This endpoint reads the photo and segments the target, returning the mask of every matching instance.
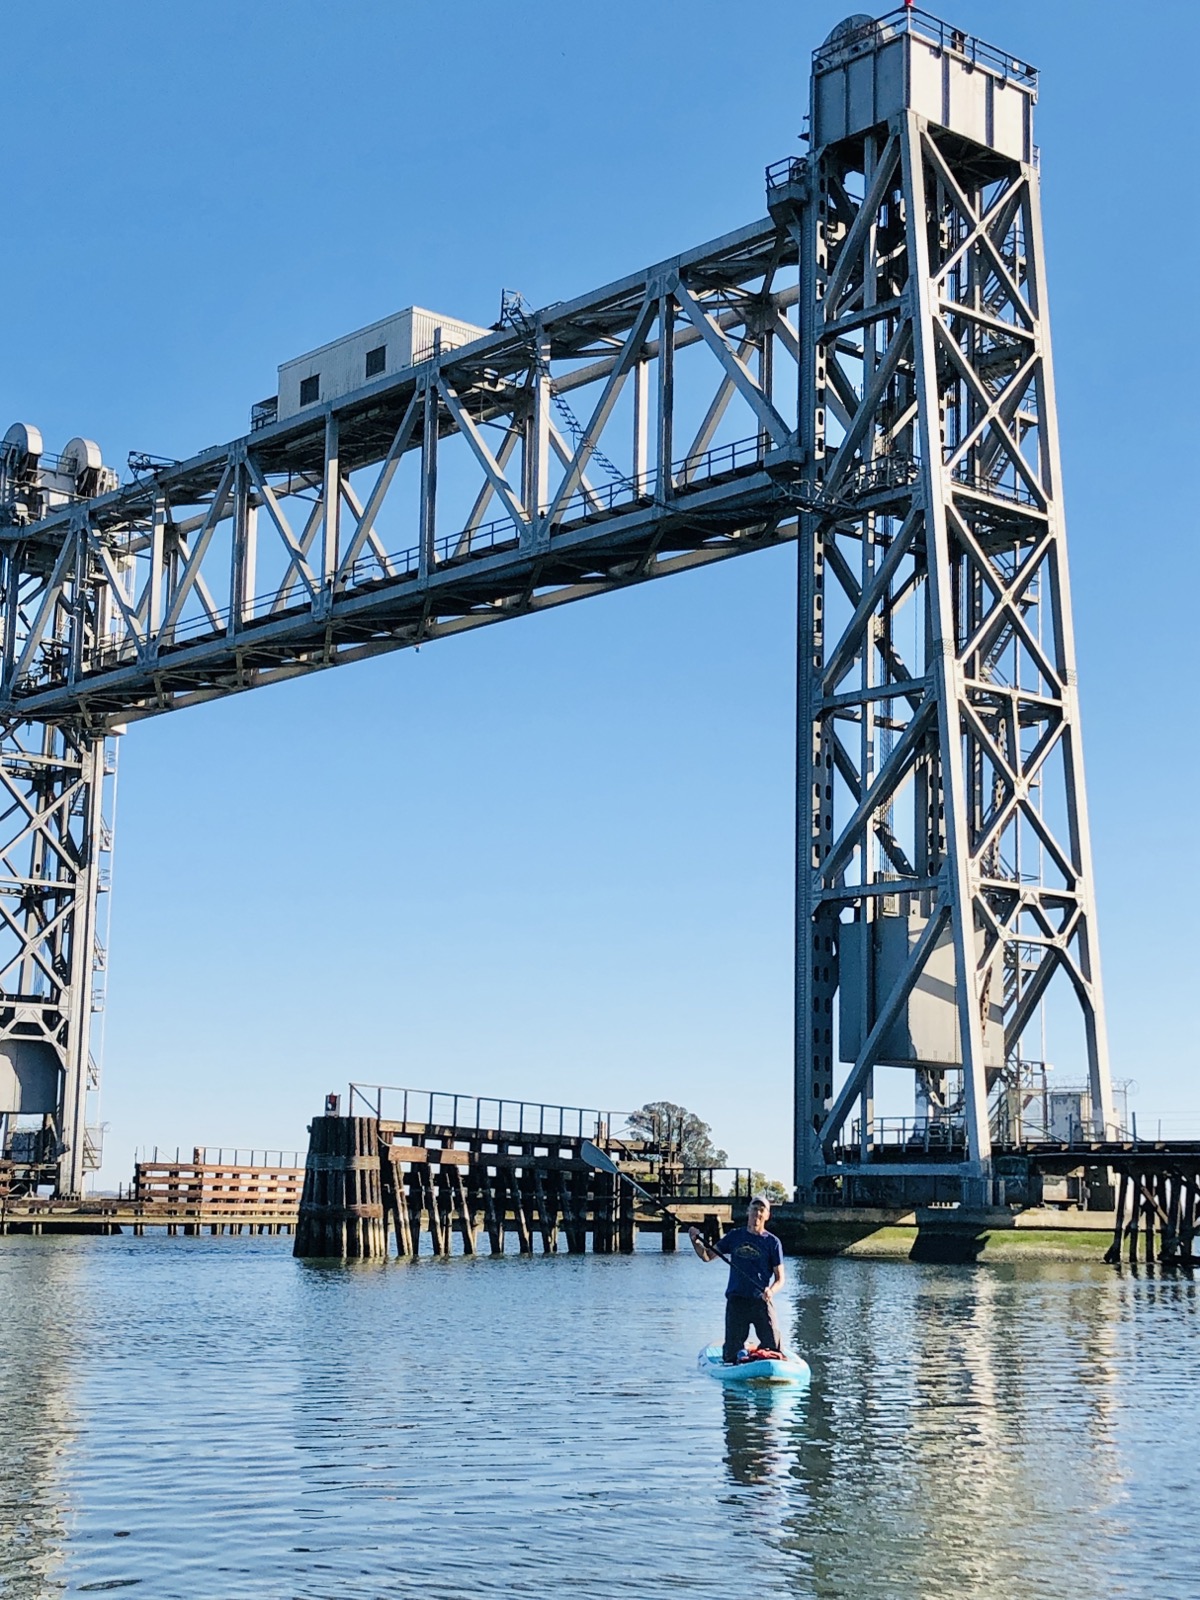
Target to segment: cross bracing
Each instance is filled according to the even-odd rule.
[[[809,1190],[840,1165],[850,1116],[870,1130],[876,1069],[896,1062],[916,1068],[931,1119],[964,1123],[969,1166],[986,1175],[991,1151],[987,1105],[1056,974],[1070,982],[1083,1019],[1093,1105],[1105,1125],[1111,1108],[1083,783],[1037,179],[1029,133],[1034,75],[1009,57],[969,54],[975,43],[908,9],[830,44],[814,75],[815,148],[792,224],[801,246],[806,360],[801,406],[812,478],[831,507],[805,512],[801,540],[797,1023],[798,1181]],[[984,105],[1008,118],[1008,151],[958,132]],[[864,71],[877,97],[902,73],[907,87],[885,119],[852,104]],[[954,1046],[934,1040],[939,984],[952,983]],[[938,60],[924,103],[917,89],[928,53]],[[850,515],[845,508],[851,485],[862,490]],[[850,1070],[835,1083],[837,1055]]]
[[[63,1066],[61,1187],[77,1190],[84,1160],[79,1085],[87,1082],[86,963],[103,964],[94,929],[104,823],[101,746],[106,734],[149,716],[796,540],[799,544],[796,1159],[802,1193],[871,1160],[875,1071],[896,1064],[913,1073],[935,1146],[966,1151],[954,1170],[989,1174],[988,1095],[1020,1059],[1021,1041],[1056,977],[1072,989],[1084,1024],[1093,1108],[1106,1130],[1111,1109],[1084,792],[1032,119],[1034,71],[909,7],[877,22],[838,29],[814,59],[812,156],[770,169],[769,217],[572,300],[534,313],[509,292],[494,332],[279,421],[260,405],[250,433],[178,464],[140,457],[134,483],[31,515],[16,455],[1,460],[0,592],[4,608],[0,715],[13,851],[35,834],[47,866],[0,880],[0,930],[12,947],[0,980],[0,1038],[48,1039]],[[39,745],[65,756],[49,789],[27,760]],[[845,1146],[853,1112],[861,1148]]]

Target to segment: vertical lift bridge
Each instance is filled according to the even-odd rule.
[[[880,18],[849,17],[813,56],[809,155],[768,168],[766,218],[537,313],[510,295],[492,331],[410,311],[281,368],[280,395],[255,407],[249,434],[179,463],[132,457],[133,480],[121,487],[86,439],[50,458],[32,426],[9,428],[0,462],[0,1127],[43,1117],[41,1155],[62,1194],[78,1193],[96,1156],[86,1109],[97,1075],[89,1043],[106,962],[96,906],[106,885],[116,733],[150,716],[792,541],[799,554],[795,1180],[804,1197],[876,1158],[873,1094],[881,1069],[910,1073],[926,1125],[963,1128],[940,1162],[911,1170],[958,1180],[971,1198],[990,1177],[989,1101],[1018,1069],[1022,1040],[1055,976],[1074,996],[1085,1042],[1096,1136],[1112,1119],[1082,764],[1033,122],[1038,77],[1031,66],[909,6]]]

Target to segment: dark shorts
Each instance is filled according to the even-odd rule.
[[[735,1361],[740,1350],[744,1348],[749,1331],[753,1328],[761,1345],[777,1350],[781,1348],[780,1332],[772,1304],[766,1300],[731,1295],[726,1297],[726,1315],[723,1360],[727,1362]]]

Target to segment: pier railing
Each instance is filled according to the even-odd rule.
[[[232,1147],[192,1147],[190,1161],[193,1166],[207,1165],[236,1166],[251,1168],[304,1168],[306,1152],[293,1150]],[[155,1147],[135,1150],[135,1163],[142,1162],[161,1164],[172,1163],[177,1167],[190,1159],[182,1154],[182,1147],[175,1147],[173,1157],[169,1148]]]
[[[629,1114],[596,1109],[392,1086],[350,1083],[348,1114],[373,1117],[405,1126],[445,1126],[472,1132],[494,1131],[541,1138],[588,1139],[604,1146],[626,1124]]]
[[[193,1150],[193,1160],[138,1160],[129,1199],[138,1210],[133,1220],[135,1231],[160,1219],[171,1225],[182,1223],[188,1232],[206,1227],[215,1232],[222,1228],[278,1231],[293,1226],[299,1209],[304,1179],[304,1159],[286,1152],[211,1151],[201,1147]],[[243,1162],[210,1157],[254,1155],[278,1154],[280,1162]],[[283,1164],[283,1155],[291,1155],[290,1164]]]
[[[645,1183],[645,1187],[663,1201],[750,1199],[753,1193],[753,1170],[748,1168],[714,1167],[691,1167],[675,1168],[665,1167],[657,1178]]]

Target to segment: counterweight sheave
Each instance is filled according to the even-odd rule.
[[[1057,972],[1074,988],[1083,1017],[1097,1137],[1112,1118],[1084,792],[1032,117],[1037,77],[1030,67],[909,8],[879,20],[850,19],[813,57],[811,161],[787,173],[804,287],[801,424],[812,477],[828,507],[803,515],[800,544],[797,1012],[797,1175],[806,1195],[846,1167],[849,1120],[857,1113],[853,1172],[880,1168],[872,1099],[876,1069],[897,1064],[916,1072],[918,1113],[908,1137],[927,1151],[932,1124],[949,1172],[984,1180],[990,1169],[989,1091],[1016,1065],[1023,1035]],[[911,1174],[933,1178],[937,1166],[923,1160]]]

